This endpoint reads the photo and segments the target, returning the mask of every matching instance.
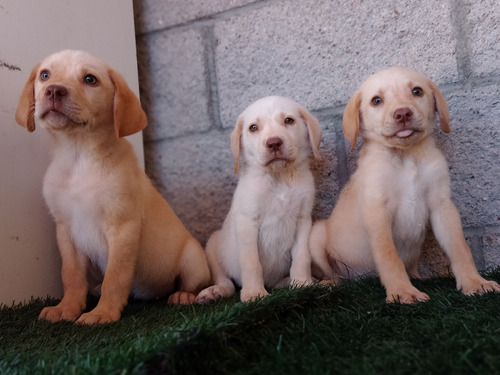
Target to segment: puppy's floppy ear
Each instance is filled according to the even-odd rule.
[[[17,123],[24,127],[28,129],[29,132],[33,132],[35,129],[35,117],[34,119],[35,106],[34,85],[37,75],[40,64],[37,64],[33,69],[27,82],[20,96],[18,104],[15,115],[15,119]]]
[[[439,113],[440,123],[441,128],[444,133],[450,133],[449,118],[449,110],[447,102],[435,83],[431,81],[429,81],[433,93],[435,105],[435,110]]]
[[[299,113],[304,120],[308,129],[309,137],[311,144],[314,156],[317,160],[321,158],[319,151],[322,133],[318,120],[313,116],[304,108],[300,108]]]
[[[361,92],[358,91],[351,97],[344,111],[342,125],[344,135],[349,142],[351,142],[351,150],[355,146],[359,130],[360,115],[359,113],[361,101]]]
[[[117,72],[109,68],[108,73],[115,89],[114,98],[113,118],[116,137],[124,137],[138,132],[144,129],[147,125],[147,117],[141,106],[140,102],[136,95],[131,91],[123,77]]]
[[[231,149],[233,153],[235,160],[234,170],[234,174],[237,174],[239,169],[239,159],[241,140],[241,135],[243,123],[243,118],[244,117],[240,116],[236,125],[232,133],[231,134]]]

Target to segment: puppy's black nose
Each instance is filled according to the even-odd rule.
[[[64,86],[60,85],[51,85],[46,88],[45,94],[46,98],[47,98],[51,100],[59,100],[63,97],[67,95],[68,93],[67,89]]]
[[[283,143],[282,139],[278,137],[272,137],[267,140],[266,145],[269,151],[278,151],[281,147]]]
[[[412,118],[413,113],[411,109],[407,107],[403,107],[396,110],[393,115],[393,119],[397,122],[403,123],[408,121]]]

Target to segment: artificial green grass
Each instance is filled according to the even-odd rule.
[[[333,287],[312,286],[307,288],[274,290],[269,298],[246,304],[239,302],[237,296],[210,305],[170,306],[163,300],[144,302],[132,301],[125,309],[120,322],[98,326],[77,326],[70,322],[52,323],[37,320],[38,314],[44,305],[57,302],[53,300],[36,300],[24,305],[0,308],[0,374],[288,374],[475,374],[500,373],[500,294],[489,293],[481,296],[467,297],[456,291],[454,279],[438,278],[412,281],[418,288],[431,296],[430,301],[414,305],[386,304],[384,290],[377,279],[366,279]],[[500,282],[500,269],[485,275]]]

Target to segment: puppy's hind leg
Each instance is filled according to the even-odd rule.
[[[224,277],[219,279],[217,283],[201,291],[196,298],[196,302],[200,304],[208,303],[216,301],[222,298],[229,297],[233,295],[235,291],[235,287],[232,281],[228,277]]]
[[[315,223],[312,227],[309,239],[309,248],[311,253],[313,276],[318,278],[325,283],[331,283],[335,284],[339,283],[339,279],[330,263],[327,248],[327,222],[323,220]]]
[[[173,304],[191,304],[195,302],[196,294],[203,288],[210,284],[210,273],[205,254],[200,244],[194,238],[189,238],[184,246],[182,256],[180,263],[180,270],[179,274],[180,282],[180,290],[169,296],[168,303]]]
[[[235,291],[235,286],[224,270],[219,253],[219,243],[220,231],[213,234],[207,242],[206,251],[207,258],[214,285],[211,286],[201,291],[196,298],[196,303],[208,303],[226,297],[233,295]]]
[[[408,275],[412,278],[419,279],[421,278],[419,270],[420,250],[422,245],[418,244],[411,253],[411,257],[407,260],[405,265]]]

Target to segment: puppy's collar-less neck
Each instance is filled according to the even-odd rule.
[[[428,135],[417,143],[403,148],[401,147],[388,147],[387,145],[374,141],[366,139],[363,140],[363,145],[360,152],[360,161],[362,157],[370,159],[375,158],[393,158],[395,157],[400,159],[411,158],[417,160],[423,160],[427,154],[436,147],[434,138],[432,135]]]
[[[259,166],[257,169],[243,164],[240,170],[241,178],[248,178],[254,180],[268,180],[272,183],[281,183],[288,184],[292,181],[302,178],[305,174],[311,174],[308,163],[302,163],[290,162],[285,167],[273,169],[268,167]]]
[[[82,129],[76,129],[70,132],[62,130],[47,130],[51,137],[52,141],[58,145],[73,149],[78,152],[87,153],[91,150],[97,155],[109,154],[114,149],[121,139],[116,138],[114,134],[108,132]]]

